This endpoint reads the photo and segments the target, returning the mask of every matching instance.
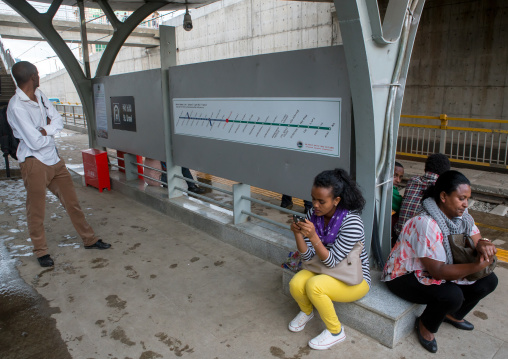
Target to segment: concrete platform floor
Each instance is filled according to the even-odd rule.
[[[55,269],[41,269],[32,255],[25,222],[24,194],[22,181],[1,180],[0,189],[0,358],[98,358],[138,359],[183,357],[194,358],[278,358],[282,359],[354,357],[361,358],[508,358],[508,319],[504,303],[507,296],[508,270],[504,262],[495,270],[500,279],[499,289],[479,304],[467,318],[477,327],[473,332],[460,331],[444,323],[437,335],[439,350],[435,356],[421,348],[413,332],[392,350],[346,326],[346,341],[324,352],[312,351],[306,344],[309,339],[321,332],[324,324],[316,317],[303,332],[294,334],[287,330],[287,324],[299,310],[292,299],[282,295],[282,275],[278,266],[265,262],[112,191],[101,193],[92,188],[76,188],[87,218],[100,236],[114,245],[107,251],[84,250],[62,207],[53,196],[49,196],[46,219],[49,248],[56,263]],[[60,153],[67,163],[77,165],[82,163],[80,150],[87,148],[87,136],[65,130],[57,140]],[[471,175],[476,183],[488,179],[487,185],[502,188],[507,175],[495,174],[484,176],[478,171]],[[502,216],[494,226],[507,227]],[[419,164],[407,166],[414,172],[420,171]],[[493,230],[488,237],[493,239],[501,232]],[[505,241],[499,237],[497,245],[505,245]],[[491,220],[474,217],[490,224]]]
[[[413,332],[392,350],[346,326],[347,340],[327,351],[319,352],[308,348],[307,341],[321,332],[324,324],[316,317],[300,334],[287,331],[287,324],[298,311],[296,304],[281,293],[281,270],[277,266],[263,261],[129,199],[113,191],[100,193],[94,188],[76,188],[87,218],[100,236],[113,245],[112,249],[103,251],[84,249],[63,209],[54,196],[49,196],[46,217],[46,223],[49,247],[56,264],[54,269],[41,269],[32,254],[25,221],[23,185],[21,181],[3,180],[0,184],[0,244],[2,259],[0,298],[10,297],[10,303],[20,303],[32,293],[34,300],[30,310],[41,318],[24,315],[25,308],[16,308],[0,314],[0,358],[170,358],[177,357],[200,358],[335,358],[340,356],[363,358],[508,358],[508,316],[505,311],[505,300],[507,296],[508,270],[502,267],[495,270],[501,282],[496,292],[481,302],[467,318],[477,327],[473,332],[462,332],[444,323],[437,335],[439,350],[437,355],[428,354],[419,345]],[[55,332],[53,344],[49,346],[47,337],[40,334]],[[18,271],[21,282],[14,281]]]

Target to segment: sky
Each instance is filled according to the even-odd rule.
[[[64,66],[48,43],[44,41],[39,42],[33,41],[2,39],[5,48],[9,49],[13,58],[31,62],[37,66],[40,76],[43,77],[48,74],[52,73],[64,68]],[[76,43],[74,47],[78,46]]]
[[[13,58],[17,58],[21,60],[33,62],[37,66],[41,77],[49,73],[51,73],[63,68],[65,68],[50,46],[44,41],[31,41],[6,39],[2,38],[2,43],[4,44],[4,48],[9,49]],[[55,18],[62,19],[68,19],[72,14],[74,10],[72,7],[67,6],[63,6]],[[6,4],[0,1],[0,14],[11,15],[16,15],[18,14]],[[35,2],[29,2],[40,12],[46,11],[49,5]],[[77,47],[79,45],[75,44],[71,48]]]

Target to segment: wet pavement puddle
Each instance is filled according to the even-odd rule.
[[[6,246],[7,236],[0,236],[0,355],[1,359],[28,358],[51,358],[66,359],[71,357],[59,331],[56,326],[56,320],[51,317],[53,314],[60,313],[60,309],[50,307],[48,302],[20,277],[16,268],[16,259],[13,259]],[[41,278],[47,270],[43,270],[37,277]]]

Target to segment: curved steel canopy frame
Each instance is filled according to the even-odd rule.
[[[50,45],[63,63],[71,78],[80,97],[87,123],[90,147],[96,147],[95,134],[95,119],[93,109],[92,89],[91,78],[86,76],[73,53],[53,26],[52,21],[63,0],[54,0],[46,13],[40,13],[26,0],[4,0],[8,5],[33,26]],[[166,0],[146,2],[132,13],[125,22],[120,22],[106,0],[98,0],[99,5],[105,13],[108,19],[114,28],[114,33],[101,58],[96,73],[96,77],[109,75],[117,55],[125,41],[135,28],[149,15],[167,4]]]

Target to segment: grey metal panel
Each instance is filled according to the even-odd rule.
[[[162,112],[162,82],[160,69],[159,69],[102,77],[94,79],[92,84],[101,83],[105,86],[106,107],[108,122],[108,139],[97,137],[98,145],[130,153],[160,160],[166,160],[165,147],[164,126]],[[133,96],[135,100],[136,120],[136,132],[112,129],[112,119],[110,98],[118,96]]]
[[[351,109],[351,97],[344,53],[342,46],[329,47],[262,55],[173,67],[169,68],[170,98],[200,98],[305,97],[338,97],[342,99],[340,146],[340,158],[224,141],[199,138],[183,135],[174,135],[174,123],[172,123],[172,135],[173,163],[277,192],[309,199],[313,177],[322,170],[341,167],[349,171],[350,163]]]

